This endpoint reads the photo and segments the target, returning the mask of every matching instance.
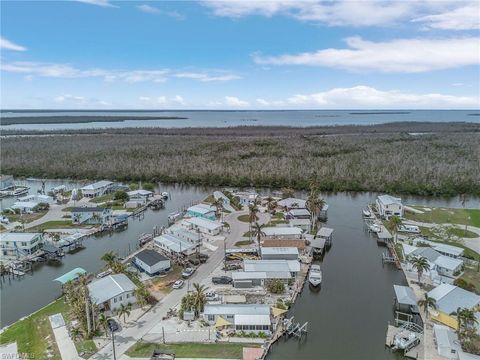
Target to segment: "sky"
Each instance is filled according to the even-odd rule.
[[[381,0],[341,1],[127,1],[92,0],[66,1],[1,1],[0,75],[1,109],[337,109],[476,109],[480,106],[480,1]]]

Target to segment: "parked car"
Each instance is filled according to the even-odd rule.
[[[212,280],[213,284],[231,284],[232,282],[232,278],[227,276],[222,276],[218,277],[212,277]]]
[[[4,224],[8,224],[9,223],[9,219],[7,217],[1,216],[0,217],[0,222]]]
[[[119,326],[117,322],[113,319],[108,319],[107,322],[108,327],[111,333],[116,332],[119,330]]]
[[[184,282],[183,280],[178,280],[176,281],[175,282],[172,287],[174,289],[180,289],[182,286],[183,288]]]
[[[195,269],[190,267],[186,267],[182,273],[182,277],[184,278],[188,278],[194,273]]]
[[[218,301],[220,300],[220,296],[216,293],[212,291],[205,293],[205,299],[208,301]]]

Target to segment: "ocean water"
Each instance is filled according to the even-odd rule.
[[[70,129],[108,128],[151,127],[174,128],[197,127],[269,126],[295,126],[300,127],[346,125],[363,125],[396,122],[412,121],[417,122],[480,122],[480,110],[313,110],[257,111],[250,110],[242,111],[173,111],[168,110],[156,111],[124,111],[120,110],[100,111],[81,111],[63,110],[59,111],[45,110],[1,110],[1,118],[28,116],[40,117],[53,116],[134,116],[185,117],[186,119],[129,120],[110,122],[73,123],[31,124],[2,125],[0,129],[47,130]]]

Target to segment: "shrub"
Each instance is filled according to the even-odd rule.
[[[283,293],[285,290],[285,285],[279,280],[274,280],[268,285],[268,289],[271,293],[278,294]]]
[[[128,196],[127,192],[119,190],[115,192],[113,197],[115,201],[116,200],[119,200],[125,202],[129,200],[129,196]]]

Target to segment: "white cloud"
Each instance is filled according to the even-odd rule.
[[[265,106],[269,106],[270,104],[270,102],[264,99],[260,98],[255,100],[257,101],[256,102],[261,105]]]
[[[232,74],[215,74],[217,75],[212,74],[200,73],[185,72],[183,73],[179,73],[175,74],[175,77],[180,78],[186,78],[200,81],[204,82],[219,81],[227,81],[240,79],[242,77]]]
[[[25,51],[28,50],[24,47],[20,45],[14,43],[3,37],[0,37],[0,49],[3,49],[17,51]]]
[[[233,107],[244,107],[249,105],[249,102],[242,100],[237,97],[231,96],[225,96],[225,105]]]
[[[422,108],[429,109],[433,108],[438,109],[461,108],[477,108],[480,103],[480,97],[472,97],[445,95],[436,93],[420,94],[409,93],[395,90],[385,91],[366,86],[362,85],[348,88],[335,88],[327,91],[310,94],[297,94],[287,99],[287,101],[291,106],[303,108],[313,107],[324,108],[335,108],[339,109],[346,108],[388,109],[403,109]]]
[[[424,24],[427,28],[447,30],[471,30],[480,29],[480,3],[476,2],[471,3],[466,5],[443,13],[419,17],[412,20],[414,22],[419,22]]]
[[[75,95],[69,94],[62,94],[64,95],[59,95],[53,98],[54,103],[65,106],[84,106],[89,107],[94,106],[92,107],[98,106],[102,107],[111,105],[110,103],[104,100],[100,100],[95,98],[90,98],[82,96]]]
[[[143,5],[138,5],[137,8],[141,11],[147,13],[159,13],[160,11],[161,10],[157,8],[146,4],[141,4]]]
[[[410,73],[421,72],[480,64],[480,38],[469,37],[465,38],[430,39],[396,39],[384,42],[373,42],[364,40],[358,36],[345,39],[349,48],[343,49],[337,49],[331,48],[297,54],[289,54],[277,56],[268,56],[254,55],[253,59],[257,64],[286,65],[301,65],[322,66],[359,71],[404,72]]]
[[[114,5],[108,0],[76,0],[76,1],[87,4],[95,5],[103,7],[110,7],[114,8],[118,7]]]
[[[171,106],[175,107],[182,106],[186,105],[186,101],[183,97],[179,95],[176,95],[173,97],[162,96],[164,95],[156,97],[144,96],[140,96],[139,99],[142,104],[148,107],[153,107],[157,106],[166,107]]]

